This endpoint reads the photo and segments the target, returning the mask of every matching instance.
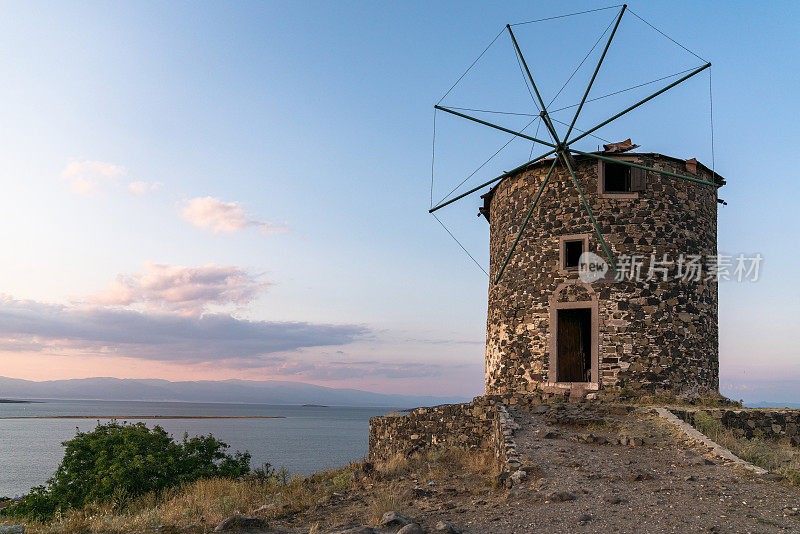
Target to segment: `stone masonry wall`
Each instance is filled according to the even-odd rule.
[[[725,428],[732,429],[737,436],[749,438],[757,437],[774,438],[785,436],[795,438],[792,443],[800,443],[797,438],[800,437],[800,410],[767,410],[759,409],[731,410],[711,409],[697,410],[677,409],[669,408],[673,413],[684,421],[694,426],[696,413],[702,412],[719,420]]]
[[[564,402],[570,400],[568,393],[538,393],[530,395],[514,395],[477,397],[468,403],[417,408],[404,414],[398,413],[370,418],[369,433],[369,461],[385,460],[396,454],[408,455],[433,449],[456,447],[468,450],[490,450],[497,458],[501,472],[518,468],[520,462],[512,438],[514,426],[505,406],[523,405],[528,406],[552,402]]]
[[[430,449],[456,447],[468,450],[477,450],[494,448],[495,424],[496,415],[494,400],[483,397],[476,397],[472,402],[466,403],[414,409],[405,414],[393,414],[370,418],[369,441],[369,457],[371,461],[387,459],[398,453],[407,456],[415,452],[422,452]]]
[[[550,346],[554,325],[550,324],[553,305],[560,302],[597,302],[598,346],[597,372],[592,381],[600,388],[611,387],[695,396],[718,390],[717,282],[712,280],[662,280],[660,275],[649,281],[596,282],[588,286],[579,282],[577,273],[560,270],[559,236],[587,234],[589,250],[607,259],[572,180],[562,165],[558,164],[498,285],[493,282],[550,165],[546,163],[499,182],[490,201],[490,280],[485,368],[486,394],[525,393],[552,387],[555,377],[550,368]],[[613,256],[643,255],[642,272],[648,273],[651,252],[660,260],[665,253],[674,261],[682,254],[702,255],[704,259],[716,255],[717,189],[648,171],[646,190],[621,198],[598,193],[598,166],[596,160],[578,157],[573,169]],[[682,174],[693,175],[684,162],[653,154],[626,154],[624,158],[648,166]],[[710,175],[698,167],[695,176],[710,181]]]
[[[503,403],[497,401],[496,406],[496,415],[493,427],[493,441],[496,452],[499,472],[511,474],[519,469],[521,465],[520,455],[517,449],[516,443],[513,437],[514,433],[519,427],[512,417]]]

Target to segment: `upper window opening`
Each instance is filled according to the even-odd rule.
[[[579,240],[570,240],[564,242],[564,268],[567,269],[579,267],[580,258],[584,251],[584,239]]]
[[[646,190],[646,173],[643,169],[626,165],[619,163],[604,161],[602,172],[602,192],[614,194],[617,193],[630,193]]]
[[[604,192],[619,193],[631,192],[631,167],[621,164],[608,162],[604,162]]]

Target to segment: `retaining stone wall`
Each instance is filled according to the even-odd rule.
[[[403,414],[398,413],[370,418],[369,443],[369,457],[371,461],[387,459],[396,454],[408,455],[430,449],[454,447],[470,450],[487,449],[494,446],[495,424],[496,415],[494,400],[483,397],[477,397],[472,401],[467,403],[418,408]]]
[[[520,466],[511,437],[514,425],[504,405],[534,405],[551,402],[564,402],[569,400],[569,392],[538,393],[528,395],[494,395],[478,397],[467,403],[418,408],[405,413],[397,413],[371,418],[369,433],[369,460],[374,461],[385,460],[396,454],[408,455],[433,449],[454,447],[470,450],[490,450],[496,455],[501,472],[510,470],[510,466],[516,459],[515,469]]]
[[[520,457],[516,447],[516,443],[513,437],[514,433],[519,427],[509,413],[505,405],[497,401],[495,423],[493,426],[494,436],[494,444],[498,461],[499,472],[510,474],[518,470],[521,466]]]
[[[791,437],[800,437],[800,410],[766,410],[756,409],[734,410],[710,409],[697,410],[675,409],[671,408],[670,411],[687,423],[695,425],[695,415],[699,412],[705,413],[719,420],[725,428],[732,429],[737,436],[749,438],[758,437],[774,438],[786,436]]]

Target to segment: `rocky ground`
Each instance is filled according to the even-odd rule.
[[[470,526],[474,532],[525,532],[554,527],[571,532],[750,532],[800,531],[800,518],[792,514],[800,499],[798,488],[778,481],[755,477],[747,470],[709,455],[706,450],[686,441],[684,435],[655,415],[621,408],[609,411],[587,411],[576,405],[557,405],[528,411],[516,410],[511,412],[520,429],[515,435],[521,462],[535,476],[511,489],[507,497],[507,513],[499,517],[475,518]]]
[[[377,516],[371,522],[364,518],[381,511],[381,506],[397,510],[420,526],[408,526],[404,532],[520,533],[542,531],[565,532],[800,532],[800,489],[772,476],[758,477],[743,468],[709,454],[708,450],[692,443],[672,425],[646,411],[623,407],[588,408],[574,403],[510,410],[519,427],[514,437],[525,477],[509,489],[509,481],[495,479],[493,485],[482,470],[429,468],[424,464],[388,467],[364,474],[351,490],[340,491],[301,514],[271,520],[272,526],[290,531],[345,532],[396,532],[404,520],[381,526]]]

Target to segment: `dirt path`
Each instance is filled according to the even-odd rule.
[[[469,461],[479,459],[468,454],[455,463],[442,460],[412,463],[402,469],[380,470],[358,479],[353,488],[339,492],[300,514],[290,514],[275,525],[293,532],[308,532],[311,525],[319,532],[384,533],[392,529],[348,528],[358,525],[376,525],[382,512],[395,509],[413,518],[427,532],[434,532],[438,521],[449,521],[466,534],[484,534],[601,532],[637,533],[750,532],[800,532],[800,515],[784,515],[784,508],[800,506],[800,488],[758,476],[732,462],[711,456],[708,449],[687,441],[685,434],[655,414],[625,406],[558,404],[509,410],[519,427],[514,436],[522,467],[530,476],[511,488],[492,488],[491,457],[484,453],[481,466]]]
[[[705,450],[686,444],[672,426],[653,415],[619,410],[615,413],[589,412],[577,405],[556,405],[532,410],[511,410],[520,427],[515,437],[523,466],[538,474],[510,490],[507,505],[484,517],[476,516],[466,528],[469,532],[654,532],[800,532],[800,518],[784,516],[783,507],[800,503],[799,488],[758,478],[743,469],[716,458],[709,458]],[[633,446],[616,443],[622,435],[642,438],[648,445]],[[597,439],[585,436],[592,433]]]

